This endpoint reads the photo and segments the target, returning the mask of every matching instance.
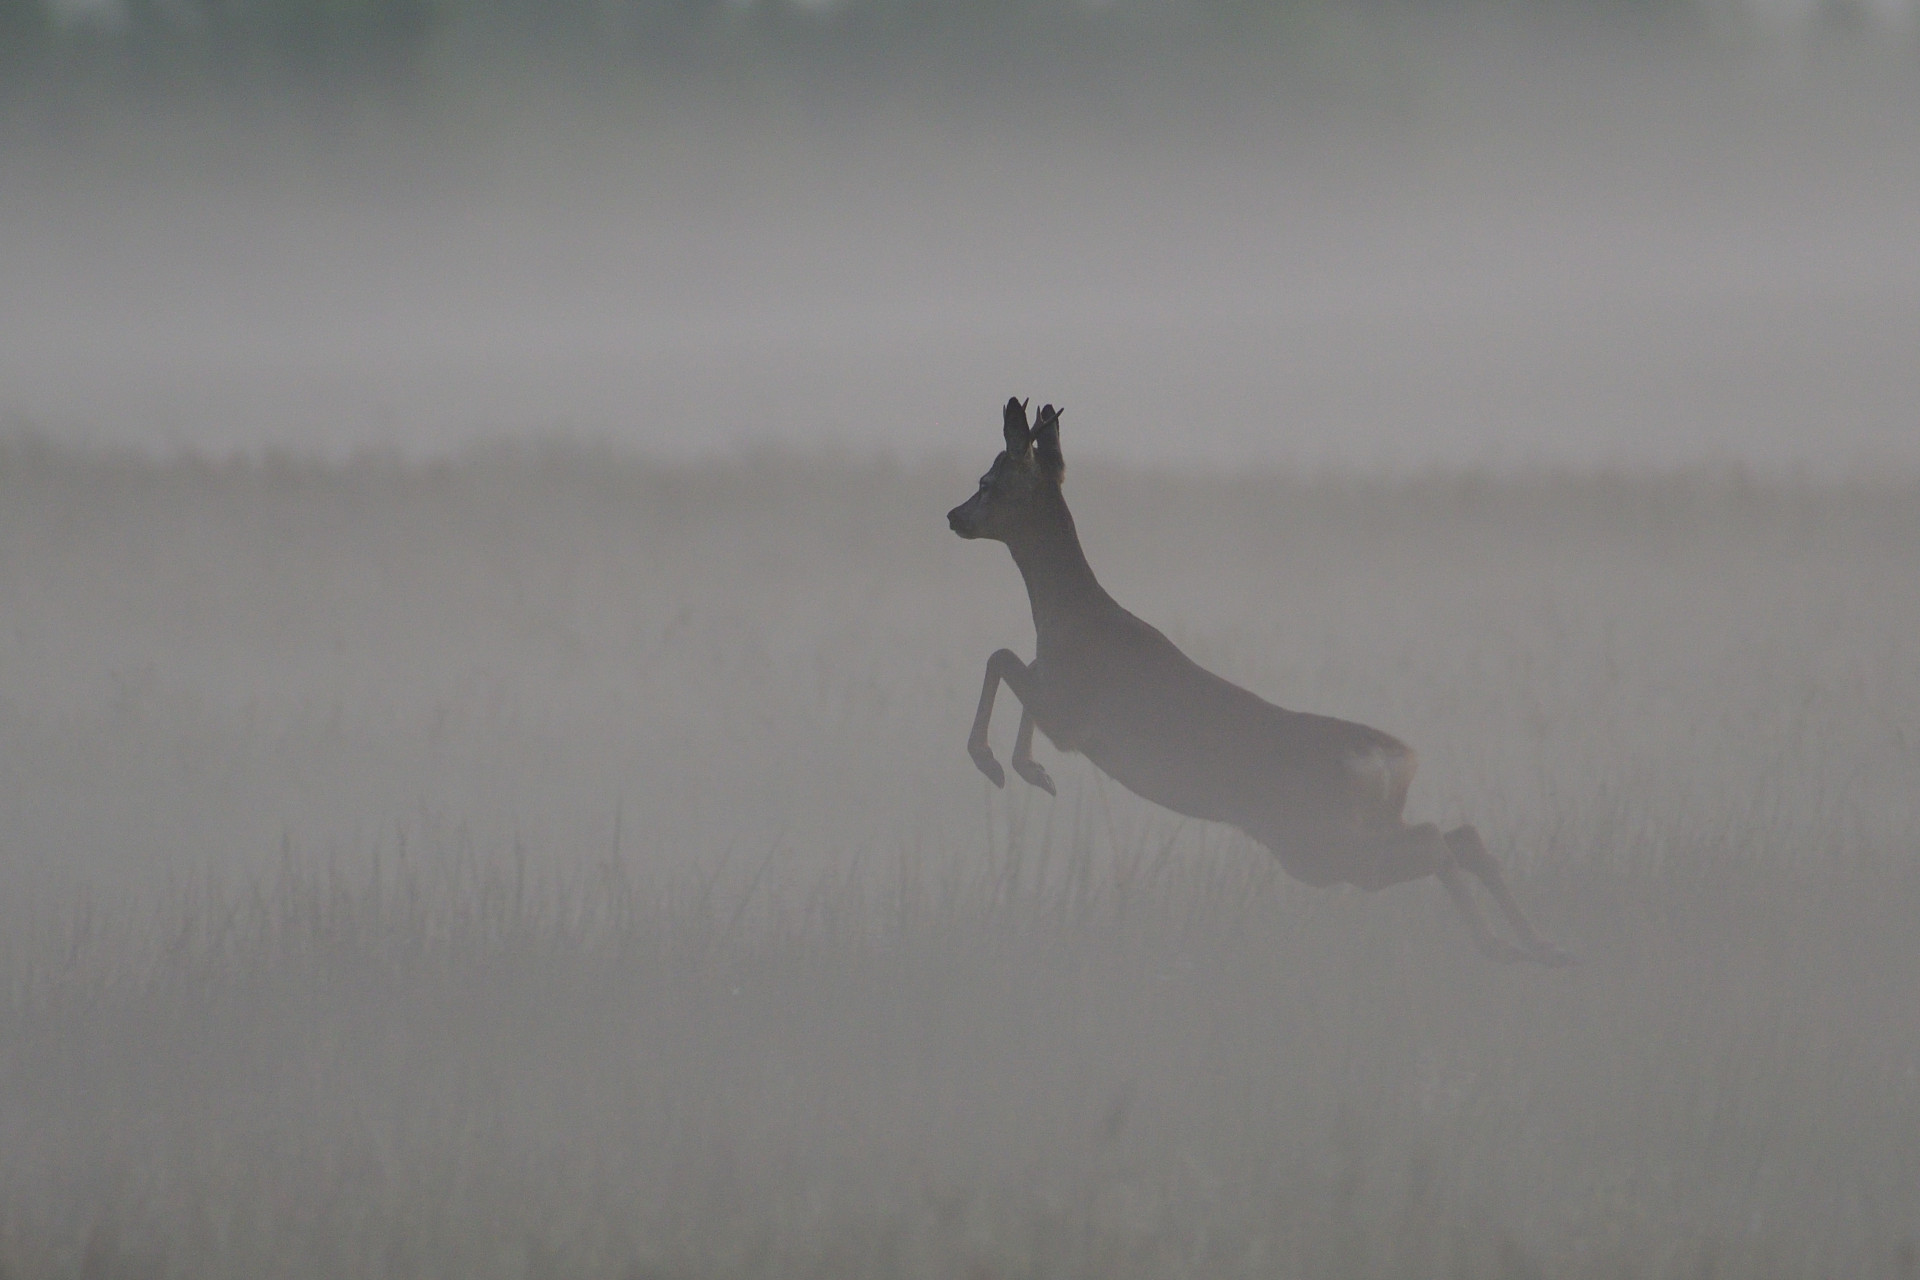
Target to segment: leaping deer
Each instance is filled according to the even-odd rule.
[[[1434,823],[1406,824],[1401,814],[1417,761],[1413,750],[1389,734],[1357,723],[1283,709],[1198,666],[1156,629],[1121,607],[1094,578],[1063,496],[1059,412],[1047,404],[1029,429],[1025,401],[1010,399],[1004,409],[1004,446],[972,497],[948,513],[950,528],[964,538],[1006,543],[1026,583],[1036,631],[1036,658],[1030,665],[1006,648],[991,654],[968,744],[970,757],[995,786],[1005,786],[1005,774],[989,748],[987,733],[998,687],[1004,680],[1023,705],[1011,761],[1015,773],[1052,795],[1055,784],[1030,752],[1036,726],[1060,749],[1080,752],[1115,780],[1143,798],[1190,817],[1233,825],[1272,851],[1288,874],[1315,887],[1345,882],[1370,890],[1435,875],[1446,888],[1480,951],[1493,958],[1565,966],[1572,957],[1536,935],[1506,885],[1498,865],[1470,824],[1443,833]],[[1479,915],[1463,871],[1480,880],[1520,940],[1517,944],[1497,939]]]

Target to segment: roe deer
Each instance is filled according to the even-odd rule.
[[[1572,958],[1534,933],[1475,829],[1466,824],[1444,834],[1433,824],[1408,825],[1401,814],[1417,761],[1413,750],[1384,732],[1355,723],[1280,708],[1198,666],[1161,633],[1120,606],[1094,578],[1064,499],[1058,411],[1048,404],[1030,430],[1024,401],[1010,398],[1004,410],[1004,447],[970,499],[948,513],[950,528],[962,537],[1006,543],[1027,585],[1036,633],[1036,659],[1028,665],[1006,648],[991,654],[967,750],[994,785],[1004,787],[1004,772],[988,746],[987,731],[998,687],[1004,680],[1024,707],[1010,763],[1023,780],[1052,794],[1055,785],[1030,752],[1036,726],[1060,749],[1081,752],[1113,779],[1148,800],[1193,818],[1231,824],[1271,850],[1288,874],[1317,887],[1343,882],[1371,890],[1432,875],[1442,882],[1483,954],[1564,966]],[[1517,945],[1497,939],[1479,916],[1463,871],[1481,881],[1520,940]]]

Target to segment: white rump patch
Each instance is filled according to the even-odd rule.
[[[1378,747],[1374,747],[1349,755],[1346,760],[1346,767],[1378,795],[1383,803],[1392,803],[1407,754]]]

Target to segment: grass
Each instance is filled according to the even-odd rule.
[[[0,588],[35,605],[0,656],[0,795],[12,815],[0,1011],[0,1268],[8,1276],[1911,1276],[1920,1231],[1919,861],[1915,860],[1914,493],[1703,477],[1229,481],[1076,470],[1070,490],[1094,564],[1120,596],[1208,662],[1280,701],[1380,722],[1422,749],[1419,816],[1467,816],[1487,831],[1531,913],[1586,963],[1554,974],[1481,961],[1431,884],[1369,894],[1304,889],[1233,833],[1178,823],[1049,751],[1061,799],[987,789],[959,750],[984,653],[1027,634],[1005,556],[947,539],[937,517],[969,476],[792,458],[671,471],[611,459],[479,457],[434,470],[125,464],[10,454],[0,475]]]

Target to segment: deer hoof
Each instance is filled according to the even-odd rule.
[[[1040,789],[1053,796],[1057,796],[1055,785],[1044,767],[1032,760],[1015,762],[1014,768],[1019,775],[1031,785]]]
[[[1003,768],[990,752],[983,749],[978,751],[970,751],[971,758],[982,773],[997,787],[1005,788],[1005,776]]]
[[[1535,952],[1510,942],[1489,938],[1480,948],[1483,955],[1490,960],[1505,964],[1523,961],[1534,961],[1540,958]]]
[[[1553,968],[1562,968],[1575,966],[1580,962],[1574,954],[1547,943],[1540,943],[1529,953],[1529,958],[1546,967]]]

